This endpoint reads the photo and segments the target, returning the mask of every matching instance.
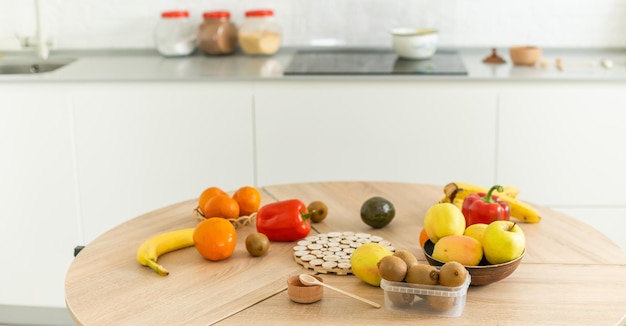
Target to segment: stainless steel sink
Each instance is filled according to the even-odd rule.
[[[47,59],[49,60],[34,59],[0,58],[0,74],[37,74],[49,72],[56,70],[69,64],[76,59]]]

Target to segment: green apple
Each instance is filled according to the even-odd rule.
[[[429,208],[424,219],[424,228],[429,238],[433,243],[437,243],[440,238],[451,235],[461,235],[464,233],[466,224],[464,216],[459,208],[453,204],[449,203],[437,203]]]
[[[484,223],[477,223],[469,226],[465,229],[464,234],[464,235],[469,236],[477,240],[482,244],[482,241],[485,229],[487,228],[488,224]]]
[[[485,228],[483,236],[483,250],[486,260],[491,264],[498,264],[507,262],[518,258],[523,252],[525,248],[525,236],[520,226],[512,221],[494,221]]]

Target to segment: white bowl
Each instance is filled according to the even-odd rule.
[[[401,58],[410,59],[427,59],[432,57],[436,51],[438,38],[437,30],[433,29],[405,28],[395,28],[391,30],[392,36],[392,46],[394,50]]]

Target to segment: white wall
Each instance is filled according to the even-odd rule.
[[[504,47],[512,45],[529,44],[545,47],[613,47],[626,48],[626,1],[622,0],[508,0],[265,0],[55,0],[42,0],[44,29],[55,38],[55,49],[125,48],[153,48],[152,33],[161,11],[180,8],[190,10],[193,17],[199,24],[203,10],[230,9],[235,23],[241,23],[245,9],[272,8],[284,28],[284,45],[309,45],[313,40],[332,39],[349,46],[388,46],[390,42],[388,31],[391,27],[403,25],[434,27],[440,30],[440,41],[443,46],[470,47]],[[35,25],[34,0],[0,0],[0,50],[15,49],[19,47],[15,35],[34,35]]]

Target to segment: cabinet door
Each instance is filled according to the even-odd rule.
[[[80,207],[86,242],[90,241],[105,231],[120,223],[147,212],[185,200],[196,198],[208,186],[217,186],[227,190],[254,183],[251,94],[245,84],[211,83],[104,84],[99,83],[78,88],[74,97],[76,124],[76,141],[80,196]],[[190,210],[190,220],[195,218]]]
[[[70,100],[66,92],[52,85],[26,84],[15,85],[0,84],[0,151],[2,155],[0,161],[0,254],[3,263],[0,272],[0,305],[35,306],[49,306],[64,307],[63,292],[65,274],[73,259],[73,248],[80,243],[79,228],[76,206],[76,186],[73,159]]]
[[[495,156],[496,95],[488,91],[466,88],[453,84],[444,86],[425,83],[379,82],[370,83],[306,82],[308,83],[267,84],[257,88],[255,103],[258,184],[262,185],[298,182],[344,180],[376,180],[441,184],[456,180],[489,184],[493,183]]]
[[[626,179],[624,168],[626,164],[626,153],[623,149],[623,143],[626,138],[626,129],[623,125],[626,120],[626,87],[622,84],[601,83],[597,84],[574,84],[563,87],[552,86],[548,90],[539,86],[524,90],[503,92],[500,101],[500,139],[498,151],[498,176],[508,184],[517,185],[522,191],[521,196],[537,203],[553,206],[614,206],[626,207],[626,200],[622,192]]]

